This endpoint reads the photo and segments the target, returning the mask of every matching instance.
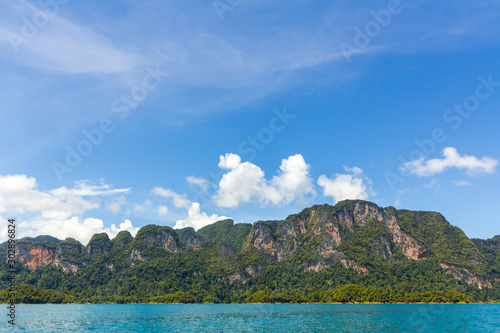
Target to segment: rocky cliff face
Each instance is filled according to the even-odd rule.
[[[494,282],[500,278],[500,265],[497,258],[500,253],[500,237],[489,240],[475,240],[475,245],[457,228],[450,225],[440,214],[428,212],[415,212],[379,207],[373,203],[357,200],[346,200],[334,206],[317,205],[290,216],[283,221],[260,221],[250,225],[235,225],[232,220],[221,221],[202,229],[205,236],[192,230],[181,229],[182,241],[176,231],[166,226],[149,225],[141,228],[134,238],[126,231],[121,232],[111,241],[106,233],[94,235],[86,247],[72,239],[61,241],[44,236],[18,241],[18,260],[31,270],[48,265],[60,266],[65,272],[75,272],[83,267],[97,263],[103,264],[112,271],[132,266],[136,260],[147,261],[153,256],[166,255],[161,251],[155,251],[153,247],[159,247],[171,252],[194,255],[193,250],[200,251],[203,256],[220,260],[225,264],[228,280],[232,283],[245,283],[252,278],[256,278],[277,262],[299,264],[299,270],[318,272],[336,263],[365,275],[376,272],[378,268],[371,263],[395,262],[434,258],[436,269],[439,262],[443,271],[454,278],[482,288],[490,288]],[[206,255],[211,247],[214,252]]]
[[[446,273],[451,275],[454,279],[459,280],[465,281],[469,284],[477,285],[479,289],[487,288],[491,288],[492,286],[491,282],[484,277],[479,276],[471,271],[470,269],[442,263],[439,265],[444,269]]]
[[[82,251],[83,247],[80,243],[74,240],[67,240],[62,242],[61,242],[56,246],[51,246],[43,244],[30,242],[19,242],[17,248],[17,260],[27,266],[31,270],[50,265],[61,267],[66,272],[77,272],[79,265],[76,260]]]
[[[394,249],[398,249],[409,259],[417,260],[428,257],[430,253],[422,244],[401,229],[396,220],[394,208],[381,208],[372,203],[360,201],[355,201],[344,205],[341,209],[326,205],[309,208],[296,215],[291,215],[273,232],[272,227],[265,222],[257,222],[251,230],[249,245],[276,256],[277,260],[289,259],[296,251],[300,247],[313,242],[320,244],[316,248],[317,253],[326,258],[334,255],[343,254],[335,249],[342,243],[349,233],[353,233],[366,227],[369,222],[375,221],[383,224],[390,238],[381,238],[379,242],[380,254],[386,261],[393,256]]]
[[[201,246],[205,241],[205,240],[203,236],[195,235],[191,235],[188,239],[185,246],[186,250],[191,249],[196,250],[201,248]]]
[[[135,238],[136,243],[135,247],[137,247],[140,251],[144,251],[146,249],[151,246],[161,247],[169,251],[175,252],[179,252],[181,250],[178,244],[177,234],[171,228],[167,227],[153,225],[149,225],[140,229]]]

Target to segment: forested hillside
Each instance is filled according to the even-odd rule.
[[[95,234],[86,246],[73,239],[60,240],[47,236],[19,240],[17,244],[17,284],[35,302],[98,302],[128,303],[134,302],[183,303],[274,302],[445,302],[500,301],[500,235],[489,240],[469,239],[459,228],[452,226],[440,213],[397,210],[392,207],[382,208],[370,202],[346,200],[334,205],[317,205],[306,209],[281,221],[259,221],[252,224],[234,224],[232,220],[220,221],[196,231],[191,228],[176,230],[163,226],[148,225],[140,229],[134,238],[124,230],[111,240],[107,234]],[[0,270],[0,288],[8,287],[6,262],[2,260]],[[4,302],[5,292],[0,297]]]

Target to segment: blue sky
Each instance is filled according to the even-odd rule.
[[[85,243],[94,232],[108,232],[112,238],[120,229],[133,232],[149,223],[179,227],[192,226],[196,229],[226,217],[249,224],[259,220],[282,219],[311,205],[358,198],[403,209],[438,211],[470,237],[488,238],[500,233],[497,205],[500,200],[498,164],[500,157],[500,48],[500,1],[438,3],[431,1],[375,1],[270,3],[266,1],[99,1],[41,0],[0,3],[0,219],[17,218],[20,236],[50,234],[60,238],[73,237]]]

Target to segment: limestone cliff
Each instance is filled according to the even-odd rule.
[[[187,240],[185,248],[188,250],[189,249],[191,249],[196,250],[201,248],[201,246],[205,241],[204,237],[194,234],[195,235],[191,235]]]
[[[375,221],[383,224],[389,237],[379,239],[380,256],[387,260],[393,256],[394,249],[398,249],[409,259],[418,260],[429,256],[429,251],[418,241],[400,228],[396,220],[394,208],[390,207],[385,209],[379,207],[372,203],[361,201],[349,201],[338,207],[333,207],[328,205],[316,206],[304,210],[298,214],[289,216],[285,221],[277,226],[275,232],[269,223],[263,222],[257,222],[252,228],[247,246],[252,246],[275,256],[279,260],[291,258],[298,248],[313,243],[317,243],[315,250],[322,257],[329,257],[340,252],[335,249],[351,234],[368,227],[367,223]]]
[[[77,272],[79,265],[77,257],[78,258],[84,246],[74,239],[68,239],[55,245],[48,242],[19,241],[17,245],[17,260],[28,267],[28,269],[32,270],[49,265],[52,265],[60,267],[66,272]]]
[[[129,269],[140,261],[167,258],[173,262],[187,260],[196,263],[189,275],[222,274],[217,278],[234,283],[253,283],[251,279],[258,279],[277,270],[293,267],[306,275],[315,272],[340,272],[359,278],[373,279],[385,267],[399,266],[415,270],[428,269],[438,271],[447,281],[460,280],[482,288],[491,288],[500,277],[500,236],[487,240],[470,240],[460,229],[449,224],[441,214],[433,212],[419,212],[378,207],[375,203],[358,200],[346,200],[334,205],[315,205],[280,221],[260,221],[253,224],[236,224],[231,220],[220,221],[196,231],[191,228],[175,230],[165,226],[148,225],[141,228],[134,238],[128,231],[122,231],[112,240],[104,233],[94,235],[85,247],[74,239],[59,240],[49,236],[22,239],[17,242],[18,261],[31,270],[50,265],[60,267],[66,272],[75,272],[81,269],[93,271],[104,266],[113,273]],[[205,270],[200,268],[209,265]]]
[[[246,248],[253,247],[274,256],[278,261],[291,259],[299,250],[305,250],[317,256],[315,260],[304,262],[305,271],[319,271],[328,266],[326,258],[340,263],[347,268],[352,268],[363,274],[369,274],[368,269],[358,263],[354,257],[350,257],[343,252],[360,246],[382,260],[399,260],[401,255],[410,260],[420,260],[431,257],[436,257],[443,262],[441,266],[446,272],[456,278],[481,287],[491,287],[486,277],[472,271],[482,271],[479,252],[474,248],[470,248],[471,241],[447,222],[440,214],[428,212],[412,212],[413,216],[423,226],[416,232],[407,221],[408,216],[400,214],[393,207],[383,208],[369,202],[358,200],[346,200],[334,206],[324,205],[316,205],[288,218],[280,223],[259,222],[255,223],[245,244]],[[432,237],[435,230],[440,230],[446,238],[447,250],[442,246],[435,246],[440,242]],[[462,269],[457,270],[456,259],[453,254],[462,252],[461,260],[467,264]],[[398,220],[398,215],[404,223],[406,231]],[[436,251],[436,256],[424,243]]]

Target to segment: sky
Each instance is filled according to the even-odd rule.
[[[469,237],[490,238],[500,233],[500,179],[498,164],[500,155],[500,0],[438,2],[427,0],[276,2],[256,0],[178,1],[17,0],[0,2],[0,221],[4,227],[0,240],[7,239],[7,219],[16,218],[18,238],[46,234],[62,239],[72,237],[86,244],[94,233],[107,232],[111,238],[123,229],[134,233],[146,224],[199,228],[229,217],[238,223],[283,219],[315,204],[334,204],[343,199],[365,199],[384,207],[441,212],[450,223],[462,229]]]

